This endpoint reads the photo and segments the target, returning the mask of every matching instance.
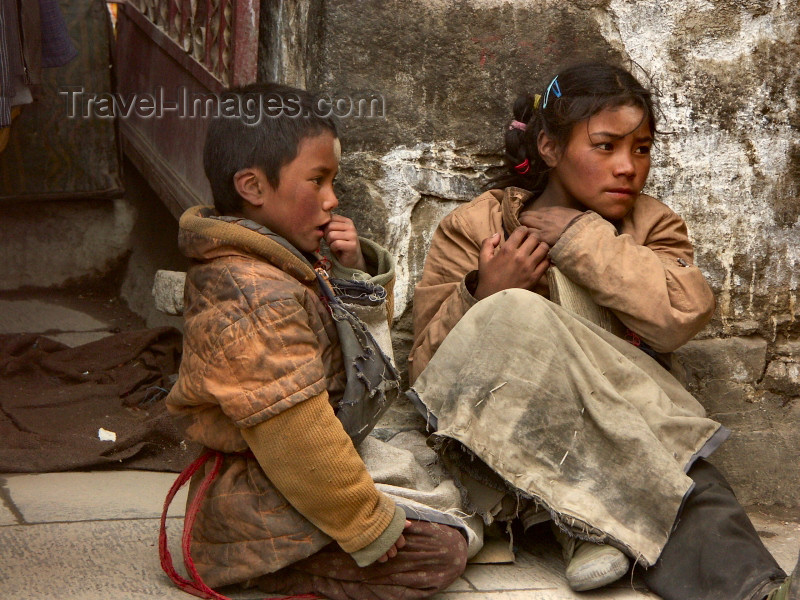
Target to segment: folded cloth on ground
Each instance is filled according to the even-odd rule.
[[[483,521],[479,516],[471,515],[464,510],[462,496],[451,475],[443,469],[435,453],[426,443],[426,436],[417,430],[398,432],[387,443],[369,435],[357,448],[378,489],[388,495],[404,509],[408,518],[443,524],[457,528],[465,535],[468,545],[468,558],[473,557],[483,547]]]
[[[164,327],[116,334],[73,348],[39,334],[0,334],[0,472],[35,472],[58,471],[106,466],[172,471],[181,471],[197,454],[198,446],[185,442],[172,417],[168,414],[163,400],[170,384],[170,377],[177,372],[182,340],[180,332],[173,328]],[[116,442],[102,441],[97,434],[101,428],[116,434]]]

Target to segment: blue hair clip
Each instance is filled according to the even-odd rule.
[[[547,88],[542,107],[543,109],[546,108],[551,90],[556,98],[561,98],[562,94],[560,87],[557,81],[558,75],[556,75]]]

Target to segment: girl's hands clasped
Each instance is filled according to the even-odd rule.
[[[366,267],[356,229],[352,219],[332,213],[331,219],[323,230],[323,236],[331,251],[340,264],[346,267],[364,271]]]
[[[483,241],[479,257],[478,281],[473,295],[478,301],[502,290],[512,288],[533,289],[547,269],[550,263],[547,255],[550,248],[546,243],[542,242],[533,230],[523,225],[514,231],[502,245],[499,232]]]

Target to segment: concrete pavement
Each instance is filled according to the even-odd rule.
[[[185,600],[192,597],[174,587],[160,569],[157,547],[158,527],[163,500],[176,474],[124,470],[110,471],[0,475],[0,598],[12,600],[140,600],[154,598],[165,600]],[[539,538],[520,541],[514,564],[472,564],[448,591],[437,596],[437,600],[657,600],[656,596],[647,592],[636,574],[602,590],[579,594],[571,592],[565,583],[559,547],[548,533]],[[126,315],[85,314],[41,298],[0,300],[0,333],[43,332],[73,346],[109,333]],[[800,548],[800,509],[777,511],[753,507],[749,512],[766,545],[787,572],[792,570]],[[168,521],[171,551],[176,562],[181,564],[179,538],[186,492],[175,499]],[[264,595],[233,588],[224,592],[236,599],[260,598]]]
[[[0,480],[0,597],[11,600],[141,600],[155,598],[166,600],[185,600],[191,597],[173,586],[160,569],[157,549],[158,525],[164,498],[175,474],[125,470],[110,471],[4,475]],[[641,600],[658,598],[645,590],[638,576],[627,577],[608,589],[582,594],[571,593],[565,582],[559,548],[548,533],[538,540],[526,540],[517,551],[515,564],[469,565],[464,575],[446,592],[438,595],[437,600],[587,600]],[[792,520],[753,509],[751,516],[766,545],[788,572],[793,567],[800,544],[800,519]],[[171,551],[177,564],[181,562],[179,540],[185,496],[182,491],[171,508],[168,521]],[[235,599],[260,598],[264,595],[230,588],[225,592]]]

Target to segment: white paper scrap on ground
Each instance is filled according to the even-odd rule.
[[[98,436],[101,441],[106,441],[115,442],[117,437],[115,432],[107,430],[101,427],[98,431]]]

